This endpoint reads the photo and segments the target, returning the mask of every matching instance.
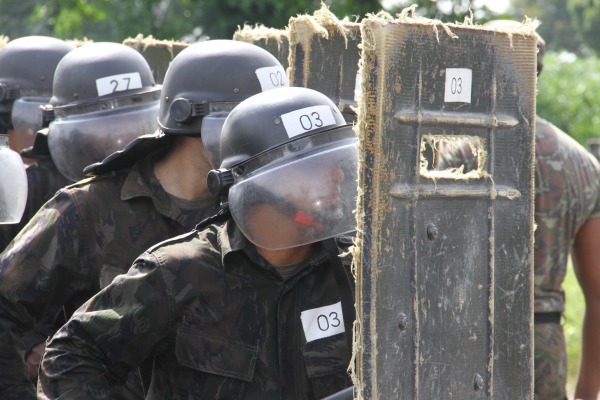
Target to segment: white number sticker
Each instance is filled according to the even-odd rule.
[[[285,72],[281,66],[273,66],[271,67],[266,67],[260,68],[255,71],[258,79],[260,83],[262,91],[266,91],[272,89],[283,87],[288,87],[288,80],[287,76]]]
[[[282,115],[281,118],[289,138],[317,129],[331,125],[335,125],[336,122],[330,107],[324,105],[322,106],[313,106],[298,110]]]
[[[307,342],[308,342],[345,332],[343,316],[342,311],[341,302],[339,302],[331,305],[304,311],[301,314],[301,320]]]
[[[444,101],[447,102],[458,102],[471,103],[472,70],[464,68],[446,68],[445,94]]]
[[[96,80],[96,85],[99,96],[110,94],[115,92],[129,90],[142,88],[141,78],[139,72],[129,73],[116,75],[100,78]]]

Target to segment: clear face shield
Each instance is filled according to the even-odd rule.
[[[201,138],[207,155],[212,167],[217,168],[221,165],[220,154],[220,135],[225,120],[231,111],[240,102],[229,102],[227,103],[213,103],[209,105],[209,114],[203,117],[201,128]]]
[[[233,218],[246,237],[258,247],[273,250],[279,250],[303,245],[338,236],[355,230],[356,222],[354,212],[357,195],[358,152],[356,136],[349,125],[299,139],[271,150],[233,168],[234,182],[229,190],[228,203]]]
[[[48,98],[30,97],[23,97],[14,101],[11,114],[13,133],[11,140],[19,143],[13,143],[13,147],[21,149],[33,145],[34,139],[36,132],[44,127],[45,123],[44,118],[44,114],[41,107],[47,104],[49,100]]]
[[[129,142],[142,135],[156,131],[157,125],[157,120],[159,109],[159,100],[154,100],[149,102],[70,115],[60,116],[58,106],[55,110],[57,117],[49,126],[48,139],[48,145],[51,156],[58,169],[64,176],[73,181],[77,181],[84,178],[83,170],[86,166],[101,161],[106,157],[116,151],[123,149]]]
[[[28,188],[27,183],[27,177],[25,167],[18,153],[9,148],[8,141],[8,136],[0,134],[0,224],[14,224],[20,221],[26,205]]]

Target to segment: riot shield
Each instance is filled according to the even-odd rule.
[[[254,26],[244,25],[244,27],[236,31],[233,36],[233,40],[242,41],[256,45],[266,50],[274,56],[279,61],[286,71],[287,71],[289,64],[288,58],[289,56],[289,38],[288,31],[284,29],[269,28],[261,25]]]
[[[289,24],[290,46],[290,86],[299,86],[311,88],[327,95],[338,107],[349,123],[356,120],[356,98],[357,83],[360,83],[358,73],[360,54],[358,47],[360,40],[360,24],[350,22],[346,20],[341,21],[324,5],[312,15],[304,15],[290,18]]]
[[[142,54],[151,68],[154,79],[157,84],[162,84],[164,77],[169,66],[174,57],[185,48],[189,46],[189,44],[182,42],[155,39],[151,36],[144,37],[141,33],[134,38],[128,38],[123,41],[123,44],[135,49]]]
[[[448,25],[403,14],[394,20],[372,16],[362,22],[362,93],[359,103],[359,126],[362,165],[359,170],[358,228],[356,261],[357,287],[356,382],[361,399],[533,399],[533,337],[532,333],[534,141],[536,78],[536,42],[532,32],[494,32],[469,24]],[[440,159],[467,149],[474,157],[474,163],[449,169],[441,168]]]
[[[0,224],[17,224],[21,219],[27,203],[28,188],[26,170],[25,166],[19,154],[10,148],[8,135],[0,134]]]

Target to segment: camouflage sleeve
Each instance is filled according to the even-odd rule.
[[[38,397],[44,399],[66,398],[71,399],[111,399],[111,388],[122,384],[130,371],[139,366],[150,354],[161,341],[169,337],[174,325],[172,322],[173,298],[167,295],[161,269],[153,256],[143,255],[134,264],[127,274],[118,276],[113,282],[81,306],[70,319],[54,336],[48,343],[40,371]]]
[[[31,385],[25,372],[24,359],[25,352],[23,340],[24,333],[35,328],[36,324],[56,315],[64,304],[77,290],[86,290],[89,286],[88,270],[82,268],[78,256],[83,253],[83,243],[88,240],[79,229],[80,220],[74,203],[66,192],[61,192],[43,207],[0,256],[0,324],[4,327],[0,333],[0,393],[7,388],[23,385]],[[17,377],[18,373],[24,376]]]
[[[28,381],[27,376],[27,369],[24,363],[14,363],[15,359],[21,359],[23,356],[15,346],[9,347],[2,350],[0,361],[0,378],[2,381],[2,386],[0,389],[0,399],[9,400],[27,400],[36,398],[34,384]],[[12,333],[6,329],[6,327],[0,324],[0,336],[3,341],[12,341],[16,342],[19,338],[11,337]]]
[[[34,216],[37,212],[46,202],[52,198],[59,189],[71,183],[68,179],[60,174],[49,156],[39,160],[33,164],[27,166],[27,175],[28,189],[26,206],[20,222],[15,224],[0,225],[0,251],[3,251],[9,244]]]

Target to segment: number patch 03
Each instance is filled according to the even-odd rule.
[[[281,118],[289,138],[291,138],[304,133],[330,125],[335,125],[336,122],[331,109],[329,106],[324,105],[322,106],[316,106],[308,107],[285,114],[282,115]]]
[[[341,302],[339,302],[331,305],[304,311],[301,314],[301,320],[307,343],[315,340],[324,338],[345,332],[343,316],[342,311]]]
[[[98,93],[98,97],[116,92],[142,88],[142,84],[140,74],[136,72],[134,73],[129,73],[116,75],[100,78],[96,80],[96,85]]]
[[[262,91],[266,91],[272,89],[283,87],[289,87],[288,79],[286,74],[282,67],[278,66],[274,66],[272,67],[266,67],[260,68],[255,71],[258,79],[260,83]]]
[[[460,68],[447,68],[446,72],[445,91],[444,102],[458,102],[471,103],[472,69]]]

